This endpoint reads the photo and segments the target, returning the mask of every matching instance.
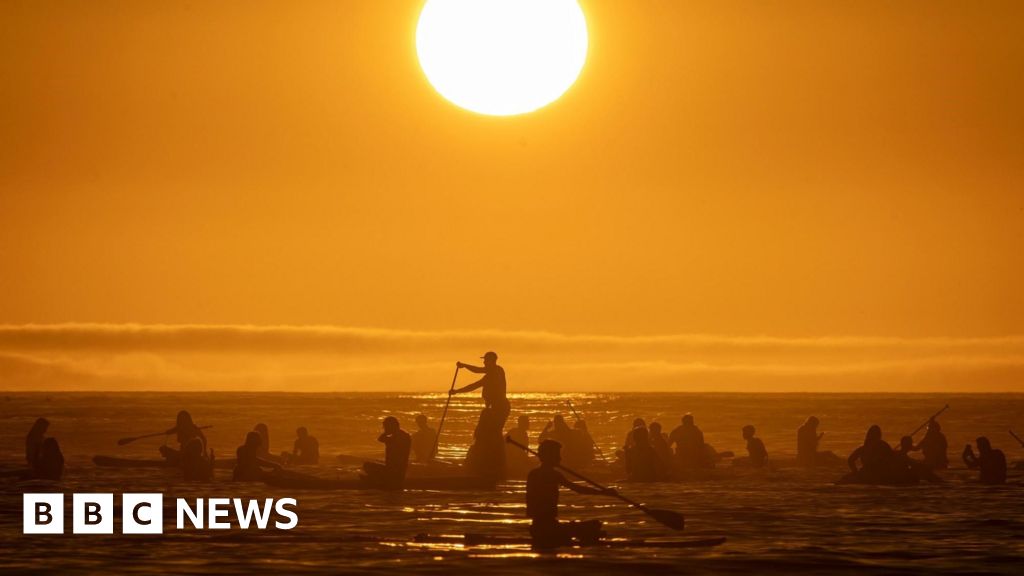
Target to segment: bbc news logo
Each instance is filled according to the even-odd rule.
[[[175,502],[177,530],[184,530],[189,525],[195,529],[227,530],[236,526],[241,529],[254,528],[264,530],[270,527],[290,531],[298,525],[298,517],[294,509],[298,502],[292,498],[253,500],[244,500],[237,498],[199,498],[191,505],[187,499],[179,498]],[[163,493],[126,493],[121,496],[121,534],[162,534],[164,530]],[[114,495],[109,493],[75,493],[72,498],[72,534],[114,534]],[[64,493],[24,493],[23,498],[23,534],[61,534],[65,532]]]

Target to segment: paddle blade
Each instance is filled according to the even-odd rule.
[[[683,515],[674,511],[659,509],[647,509],[646,511],[649,515],[662,524],[674,530],[683,530],[685,525],[685,520]]]
[[[135,441],[137,438],[133,437],[129,437],[125,438],[122,438],[118,440],[117,444],[120,446],[126,445],[130,443]]]

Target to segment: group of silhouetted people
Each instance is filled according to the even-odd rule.
[[[692,414],[685,414],[681,419],[681,423],[668,434],[664,432],[661,423],[653,422],[648,426],[643,418],[636,418],[626,437],[623,447],[618,453],[620,461],[624,466],[629,480],[640,482],[651,482],[671,479],[691,471],[712,469],[721,456],[714,448],[705,442],[703,433],[696,423]]]

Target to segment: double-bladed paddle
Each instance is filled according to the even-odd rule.
[[[128,437],[119,439],[117,443],[120,446],[126,445],[135,441],[143,439],[163,436],[167,436],[167,432],[159,432],[133,437]],[[198,427],[200,430],[212,428],[212,425]]]
[[[616,492],[613,495],[631,506],[640,510],[653,518],[662,524],[674,530],[683,530],[685,523],[684,516],[680,513],[668,510],[648,508],[648,507]],[[557,468],[601,490],[606,491],[606,487],[566,467],[559,464]],[[506,437],[506,442],[539,458],[539,454],[535,451],[517,442],[509,437]]]

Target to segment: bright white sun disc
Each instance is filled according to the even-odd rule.
[[[586,21],[577,0],[428,0],[421,11],[416,34],[416,46],[421,67],[432,86],[444,97],[462,108],[487,115],[513,115],[533,111],[559,98],[577,79],[585,62],[588,44]]]

